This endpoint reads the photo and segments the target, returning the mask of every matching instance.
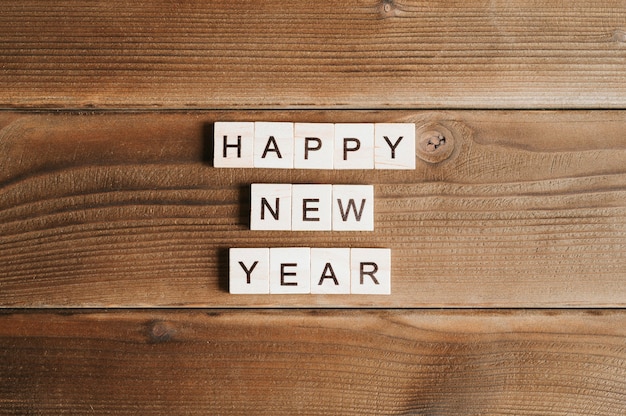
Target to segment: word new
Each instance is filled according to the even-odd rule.
[[[334,230],[339,231],[372,231],[374,227],[374,212],[373,185],[265,184],[251,184],[251,195],[250,226],[251,230],[273,230],[316,231]]]
[[[214,167],[325,169],[415,169],[415,125],[411,123],[304,123],[279,122],[215,122],[214,127]]]
[[[391,280],[390,276],[391,262],[390,249],[368,248],[231,248],[229,252],[229,291],[233,294],[372,294],[390,295],[391,291]]]

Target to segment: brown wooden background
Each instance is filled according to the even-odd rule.
[[[186,1],[38,1],[0,2],[0,414],[178,414],[591,415],[623,415],[626,410],[626,89],[626,2],[444,1]],[[456,139],[453,155],[439,164],[418,161],[416,171],[315,171],[212,168],[210,158],[211,125],[218,120],[269,120],[331,122],[412,122],[447,129]],[[392,296],[230,296],[227,291],[226,251],[230,246],[386,246],[392,249]],[[247,228],[249,183],[268,182],[373,184],[375,188],[375,231],[366,233],[254,232]]]

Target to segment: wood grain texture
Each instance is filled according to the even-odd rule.
[[[276,0],[257,2],[239,0],[226,2],[201,0],[140,2],[124,0],[105,1],[27,0],[3,2],[0,17],[0,108],[279,108],[296,107],[371,108],[622,108],[626,107],[626,4],[623,0],[550,2],[531,0],[484,1],[474,0],[349,0],[320,2]]]
[[[272,112],[114,113],[110,114],[1,114],[0,152],[0,305],[7,307],[207,306],[214,307],[442,307],[601,307],[626,306],[626,138],[626,111],[518,112],[470,111],[453,112],[365,111]],[[321,171],[212,168],[210,164],[211,126],[216,120],[260,120],[354,122],[414,122],[418,126],[443,126],[455,136],[456,144],[452,157],[435,165],[418,159],[415,171]],[[284,246],[392,248],[392,296],[320,295],[229,295],[227,280],[227,250],[231,247],[280,247]],[[374,184],[375,226],[374,232],[331,232],[249,231],[249,184],[262,182]]]
[[[476,312],[354,311],[304,312],[212,311],[176,312],[148,311],[64,314],[18,312],[0,315],[0,414],[193,415],[197,414],[254,415],[539,415],[622,416],[626,405],[626,316],[623,311],[567,312]]]

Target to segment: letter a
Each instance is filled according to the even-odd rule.
[[[339,283],[337,279],[332,266],[330,263],[326,263],[318,284],[318,285],[322,285],[325,278],[326,279],[331,279],[333,280],[335,285],[339,285]]]

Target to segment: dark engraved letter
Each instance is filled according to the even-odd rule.
[[[290,276],[296,276],[296,272],[286,272],[285,269],[287,267],[297,267],[297,263],[281,263],[280,269],[281,275],[281,285],[284,286],[297,286],[297,282],[285,282],[285,277]]]
[[[319,211],[319,208],[315,207],[309,207],[308,204],[311,203],[319,203],[319,199],[317,198],[313,198],[311,199],[303,199],[303,216],[302,220],[305,221],[320,221],[320,219],[318,216],[317,218],[308,216],[308,212],[313,211]]]
[[[319,138],[311,137],[305,137],[305,147],[304,160],[308,160],[309,151],[316,151],[322,148],[322,142]],[[313,147],[309,145],[309,141],[315,142],[318,144],[317,145]]]
[[[370,277],[377,286],[379,284],[378,280],[374,277],[374,275],[378,270],[378,266],[376,263],[372,262],[361,262],[360,265],[360,284],[364,284],[364,276],[366,275],[370,276]],[[367,271],[365,270],[365,266],[367,266],[371,267],[371,270]]]
[[[267,207],[268,210],[275,220],[279,220],[279,197],[275,198],[275,209],[272,209],[266,198],[263,197],[261,200],[261,220],[265,220],[265,208]]]
[[[360,149],[360,140],[356,138],[344,138],[343,155],[343,160],[347,160],[347,155],[349,151],[356,151]],[[349,148],[348,143],[349,142],[353,142],[354,146]]]
[[[253,270],[254,270],[258,263],[258,261],[255,261],[252,265],[250,269],[247,269],[245,265],[242,261],[240,261],[238,262],[246,274],[247,281],[247,285],[251,283],[251,274]]]
[[[341,199],[337,199],[341,216],[343,221],[347,221],[350,211],[353,210],[356,221],[360,221],[365,205],[366,199],[362,199],[360,207],[357,213],[357,211],[355,202],[353,198],[349,199],[347,208],[345,211]]]
[[[330,263],[326,263],[318,284],[320,287],[323,283],[324,279],[331,279],[334,281],[335,285],[339,285],[339,283],[337,279],[331,264]]]
[[[403,138],[403,136],[400,136],[396,142],[394,143],[396,144],[392,144],[390,140],[387,136],[383,136],[388,145],[390,146],[391,150],[391,158],[394,159],[395,159],[395,152],[396,148],[400,142]]]
[[[262,155],[263,156],[260,157],[265,158],[268,152],[276,152],[278,158],[282,158],[281,154],[275,139],[274,136],[270,136],[268,140]],[[271,145],[272,147],[269,146]]]
[[[230,148],[237,148],[237,158],[241,158],[241,135],[237,136],[237,144],[227,144],[227,135],[223,135],[223,157],[226,158],[227,156],[227,149]]]

